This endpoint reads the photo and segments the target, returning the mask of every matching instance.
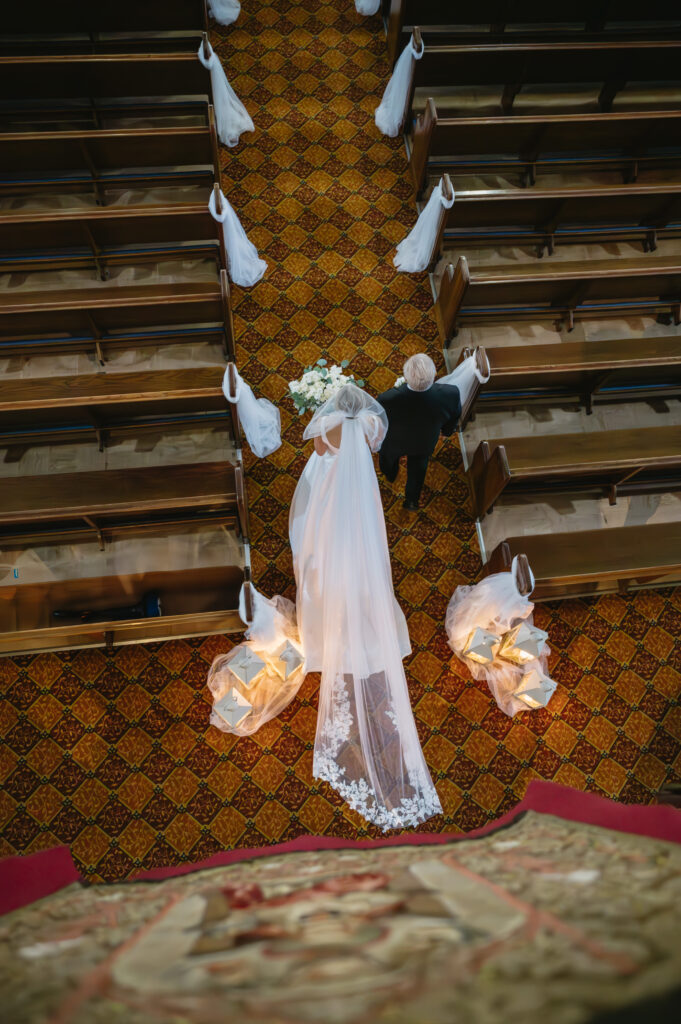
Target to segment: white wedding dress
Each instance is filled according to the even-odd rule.
[[[412,713],[402,659],[411,651],[406,621],[394,595],[384,516],[371,452],[378,450],[388,427],[383,407],[353,384],[344,387],[315,414],[303,437],[321,436],[330,449],[327,433],[341,425],[340,447],[321,455],[312,453],[295,491],[290,514],[290,535],[297,589],[297,620],[307,671],[321,671],[321,684],[313,769],[315,777],[326,780],[360,814],[383,829],[413,827],[442,810],[424,759]]]

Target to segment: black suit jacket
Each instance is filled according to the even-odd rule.
[[[386,411],[389,423],[388,431],[382,446],[396,454],[429,456],[434,449],[440,434],[449,436],[456,430],[461,413],[460,393],[456,386],[434,383],[426,392],[411,391],[405,383],[378,396],[378,401]]]

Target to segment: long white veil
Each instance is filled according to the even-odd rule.
[[[409,699],[402,659],[410,650],[404,617],[394,596],[385,522],[371,451],[379,448],[387,429],[387,417],[381,405],[353,384],[347,384],[316,413],[304,434],[305,438],[320,436],[326,441],[332,429],[342,423],[341,444],[335,455],[312,456],[309,482],[303,477],[292,502],[290,534],[296,575],[298,623],[307,660],[313,629],[321,630],[320,664],[307,663],[307,671],[322,670],[319,711],[314,751],[314,776],[331,784],[352,807],[383,830],[416,825],[442,810],[422,753]]]

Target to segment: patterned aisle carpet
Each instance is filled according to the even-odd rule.
[[[222,150],[223,186],[269,266],[265,279],[248,292],[233,288],[239,365],[247,380],[282,408],[284,443],[271,459],[247,461],[255,582],[265,594],[293,594],[286,518],[295,483],[309,453],[285,397],[288,381],[321,355],[335,361],[350,358],[350,370],[375,393],[391,386],[406,356],[424,348],[441,362],[428,280],[395,273],[392,250],[415,218],[402,141],[381,139],[372,118],[388,72],[380,20],[357,17],[351,0],[245,1],[238,23],[213,37],[234,86],[251,111],[257,129],[234,150]],[[352,838],[377,835],[324,784],[312,784],[311,766],[319,679],[310,675],[287,712],[249,739],[235,740],[208,726],[207,668],[232,640],[215,637],[117,649],[111,657],[98,650],[1,659],[0,754],[0,856],[69,843],[79,866],[91,879],[122,879],[140,868],[200,860],[221,848],[257,846],[312,833]],[[634,802],[648,802],[665,778],[679,778],[681,739],[680,680],[681,590],[562,603],[537,609],[537,623],[550,631],[553,676],[560,684],[549,709],[508,718],[498,711],[484,685],[471,681],[448,650],[443,627],[446,605],[456,584],[476,579],[480,563],[458,448],[446,441],[430,466],[422,511],[416,518],[402,511],[403,474],[393,488],[382,484],[397,594],[407,616],[414,651],[406,666],[420,737],[445,810],[422,829],[464,832],[500,815],[520,800],[531,778],[542,778]]]

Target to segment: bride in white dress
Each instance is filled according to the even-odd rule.
[[[327,781],[355,810],[384,830],[416,825],[442,810],[422,753],[412,713],[402,659],[411,651],[406,621],[394,595],[383,509],[371,453],[379,448],[387,430],[387,417],[379,403],[353,384],[347,384],[314,415],[303,436],[315,439],[315,447],[296,488],[290,513],[290,535],[297,589],[297,621],[305,657],[305,672],[321,671],[319,713],[314,751],[314,776]]]

